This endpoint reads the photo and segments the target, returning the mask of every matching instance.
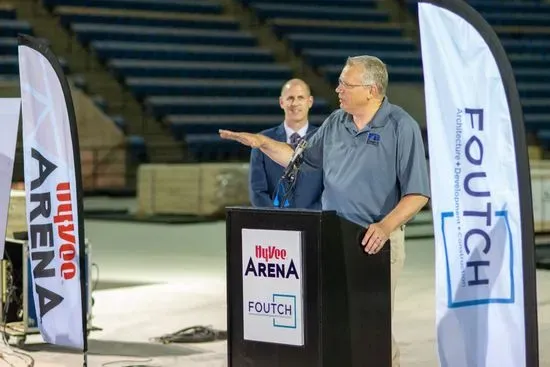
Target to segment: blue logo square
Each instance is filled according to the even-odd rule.
[[[371,145],[379,146],[378,145],[380,141],[380,135],[376,133],[368,133],[367,138],[367,144],[373,144]]]
[[[284,324],[280,322],[277,317],[273,318],[273,326],[275,327],[295,329],[297,328],[296,301],[296,296],[292,295],[280,294],[274,294],[272,299],[274,303],[283,303],[281,302],[290,303],[292,306],[293,313],[292,318],[292,323],[288,324]]]
[[[505,277],[509,277],[510,287],[506,296],[500,297],[490,297],[489,293],[482,294],[477,297],[473,297],[466,299],[455,299],[455,294],[456,290],[451,281],[451,271],[448,246],[450,246],[446,232],[446,222],[454,217],[454,212],[441,212],[441,233],[443,240],[444,251],[446,264],[447,297],[448,296],[447,308],[457,308],[468,307],[491,304],[513,304],[515,300],[514,271],[513,261],[514,257],[512,235],[508,219],[508,212],[505,210],[495,211],[495,216],[503,218],[506,231],[507,243],[502,244],[507,246],[510,254],[509,264],[504,264],[500,276]]]

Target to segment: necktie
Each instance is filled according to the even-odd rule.
[[[293,149],[295,149],[300,141],[301,139],[300,135],[297,133],[293,133],[290,137],[290,143]]]

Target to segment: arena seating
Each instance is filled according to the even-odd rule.
[[[30,35],[34,34],[31,26],[28,21],[16,19],[16,11],[12,6],[0,4],[0,80],[10,80],[19,81],[18,52],[17,47],[18,43],[17,39],[17,35],[21,33]],[[137,156],[145,149],[143,141],[140,137],[136,136],[128,137],[128,152],[131,159],[143,160]],[[84,88],[86,82],[82,80],[76,75],[71,75],[67,62],[63,57],[59,57],[59,61],[68,79],[75,83],[76,86]],[[97,107],[104,109],[104,102],[99,95],[92,98]]]
[[[516,1],[504,0],[468,0],[469,4],[473,7],[492,25],[509,57],[515,76],[522,103],[525,123],[527,131],[536,133],[542,144],[550,148],[550,113],[548,107],[550,103],[550,58],[546,55],[550,45],[550,4],[537,0]],[[408,7],[413,14],[417,15],[417,5],[415,0],[408,0]]]
[[[254,37],[239,29],[238,21],[225,15],[218,0],[195,1],[191,0],[45,0],[46,4],[60,17],[60,22],[74,33],[81,43],[92,51],[133,94],[143,105],[145,110],[168,125],[176,138],[184,140],[197,161],[227,158],[247,159],[249,153],[236,143],[220,144],[217,132],[220,127],[253,131],[259,131],[283,121],[278,98],[283,81],[293,76],[289,67],[277,64],[270,50],[259,47]],[[312,111],[313,123],[321,123],[329,111],[327,102],[318,97]]]
[[[380,57],[387,63],[392,82],[422,82],[422,76],[419,52],[414,41],[404,37],[401,26],[390,22],[388,14],[377,8],[378,0],[342,0],[331,2],[324,0],[306,0],[299,2],[288,0],[239,0],[258,14],[259,18],[271,26],[279,37],[288,41],[294,51],[320,72],[336,87],[338,77],[348,56],[356,54],[369,54]]]
[[[17,20],[16,17],[16,11],[12,6],[5,4],[0,4],[0,78],[8,80],[19,79],[18,57],[17,48],[18,43],[17,36],[20,33],[32,35],[33,33],[31,25],[27,21]],[[66,64],[64,60],[60,60],[63,66],[66,68]]]
[[[18,78],[17,44],[17,34],[23,32],[28,34],[32,34],[31,26],[26,22],[16,20],[16,11],[10,6],[4,5],[0,5],[0,78],[7,79]]]

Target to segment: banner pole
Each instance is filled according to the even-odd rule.
[[[83,195],[78,126],[69,83],[57,58],[49,48],[46,40],[20,34],[18,38],[18,47],[23,129],[23,137],[27,216],[29,231],[29,250],[32,262],[33,295],[38,316],[38,326],[45,342],[78,349],[84,352],[84,365],[87,366],[88,318],[88,287],[83,205]]]

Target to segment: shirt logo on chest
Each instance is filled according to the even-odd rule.
[[[375,133],[371,133],[369,132],[367,136],[367,144],[371,144],[375,146],[378,146],[380,141],[380,135]]]

